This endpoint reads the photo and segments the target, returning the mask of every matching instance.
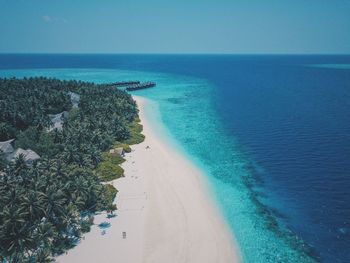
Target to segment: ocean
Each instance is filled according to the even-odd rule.
[[[160,130],[161,136],[168,140],[201,169],[209,182],[214,199],[220,208],[238,243],[244,262],[252,263],[283,262],[319,262],[342,263],[350,261],[350,56],[254,55],[116,55],[2,54],[0,58],[0,77],[46,76],[64,79],[77,79],[101,83],[122,80],[148,80],[158,82],[155,88],[133,92],[151,100],[154,107],[150,107],[146,113]]]

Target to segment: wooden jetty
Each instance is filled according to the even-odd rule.
[[[120,87],[125,86],[136,85],[140,84],[140,81],[119,81],[121,82],[116,82],[107,84],[105,85],[112,86]]]
[[[128,85],[126,88],[127,91],[133,91],[143,89],[154,87],[156,86],[156,83],[154,82],[143,82],[145,83],[138,84]]]

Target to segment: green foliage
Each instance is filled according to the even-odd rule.
[[[31,126],[24,131],[19,132],[16,139],[15,144],[16,148],[31,149],[38,153],[40,155],[45,155],[49,157],[52,157],[58,154],[62,149],[62,145],[56,142],[55,141],[55,133],[50,134],[45,131],[36,129],[38,128]]]
[[[123,157],[118,154],[112,154],[108,152],[106,152],[102,154],[102,161],[104,162],[108,162],[115,165],[118,165],[124,162],[126,160]]]
[[[53,133],[41,132],[39,136],[38,142],[34,145],[28,148],[35,150],[39,155],[45,155],[48,157],[52,157],[56,156],[62,151],[63,147],[62,145],[57,142],[55,142],[55,133]]]
[[[125,159],[119,155],[117,154],[113,154],[106,152],[102,154],[102,161],[100,162],[95,170],[97,176],[104,182],[114,180],[123,176],[124,174],[124,170],[119,165],[125,161]]]
[[[34,126],[39,128],[48,127],[50,124],[50,120],[48,114],[58,113],[71,108],[70,98],[66,91],[67,91],[67,87],[62,81],[40,77],[41,78],[30,78],[18,79],[14,78],[8,79],[0,79],[0,122],[4,122],[18,130],[24,130],[30,126]]]
[[[0,141],[5,141],[11,139],[15,137],[15,130],[12,126],[7,123],[3,122],[0,122]]]
[[[16,137],[16,146],[26,149],[30,148],[42,156],[40,161],[29,167],[21,156],[7,168],[0,157],[3,173],[0,177],[0,262],[49,262],[52,255],[61,253],[75,245],[83,232],[88,231],[92,221],[84,215],[103,210],[112,210],[117,209],[113,203],[117,190],[110,185],[101,184],[101,180],[110,180],[123,176],[123,169],[118,165],[125,160],[117,155],[102,153],[110,148],[115,141],[127,141],[137,127],[129,125],[137,116],[136,104],[127,93],[108,86],[78,81],[63,81],[41,77],[25,79],[0,79],[0,138],[7,139]],[[48,114],[56,114],[65,110],[71,114],[64,121],[63,130],[46,131],[52,125]],[[72,108],[68,91],[80,94],[79,108]]]
[[[109,210],[113,211],[117,209],[116,205],[114,204],[113,203],[114,200],[118,191],[113,186],[109,184],[106,184],[102,187],[104,187],[103,191],[104,199],[106,202],[106,204],[104,208],[107,210]]]
[[[25,131],[20,131],[18,135],[17,136],[15,143],[16,148],[18,148],[29,149],[27,148],[35,149],[37,143],[39,139],[40,133],[37,129],[36,127],[30,126],[32,127],[28,127]]]
[[[138,144],[144,141],[145,137],[142,133],[143,127],[139,122],[141,121],[137,118],[135,118],[133,122],[131,122],[128,126],[129,134],[130,134],[128,139],[123,140],[122,142],[127,144],[129,145]]]
[[[72,108],[69,112],[69,114],[67,118],[67,121],[70,122],[77,120],[80,116],[80,112],[79,108]]]
[[[104,182],[114,180],[123,176],[124,175],[124,171],[123,168],[108,161],[103,161],[97,166],[96,171],[97,176]]]
[[[10,258],[26,255],[29,249],[31,255],[36,255],[43,246],[49,248],[53,252],[60,252],[69,247],[73,246],[77,239],[82,233],[82,227],[80,217],[82,211],[94,211],[103,204],[102,208],[111,206],[110,200],[105,201],[104,186],[100,184],[98,178],[88,169],[73,167],[64,167],[52,161],[47,163],[43,162],[34,167],[30,167],[19,164],[20,158],[0,178],[0,254],[11,262]]]
[[[81,225],[81,229],[82,233],[86,233],[90,231],[91,229],[92,224],[93,226],[93,220],[94,220],[93,216],[90,216],[86,219],[82,220]],[[112,201],[113,203],[114,198]]]
[[[7,163],[2,151],[0,149],[0,171],[4,169],[5,169]]]
[[[131,151],[131,150],[130,146],[126,143],[116,142],[113,147],[115,148],[122,147],[126,153],[130,153]]]
[[[115,144],[114,142],[114,148],[121,147],[123,148],[126,153],[130,153],[131,151],[130,145],[137,144],[138,144],[144,141],[145,137],[142,133],[143,127],[140,123],[140,120],[137,116],[128,126],[127,128],[129,133],[129,138],[120,142],[118,140]]]

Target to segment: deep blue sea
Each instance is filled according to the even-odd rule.
[[[350,263],[350,56],[324,56],[182,55],[24,55],[0,55],[0,76],[34,76],[42,75],[64,79],[77,79],[93,81],[101,83],[129,79],[151,80],[157,82],[156,88],[134,92],[150,99],[154,105],[147,114],[162,122],[170,136],[183,152],[204,171],[213,191],[213,197],[222,211],[239,245],[244,262],[253,263],[282,262],[309,262]]]

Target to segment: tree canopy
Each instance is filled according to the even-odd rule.
[[[80,81],[64,81],[42,77],[18,79],[0,79],[0,141],[16,138],[15,146],[36,151],[41,157],[40,161],[28,166],[21,155],[15,161],[8,164],[0,152],[0,262],[49,262],[53,256],[61,253],[75,244],[83,232],[89,229],[94,211],[114,210],[113,199],[117,191],[109,185],[104,185],[95,171],[102,159],[102,152],[106,151],[117,141],[124,141],[130,138],[129,126],[137,119],[137,106],[130,95],[113,87]],[[49,114],[56,114],[66,110],[70,113],[64,120],[62,131],[57,129],[49,131],[49,127],[52,125]],[[73,92],[80,95],[79,108],[73,106],[68,92]]]

